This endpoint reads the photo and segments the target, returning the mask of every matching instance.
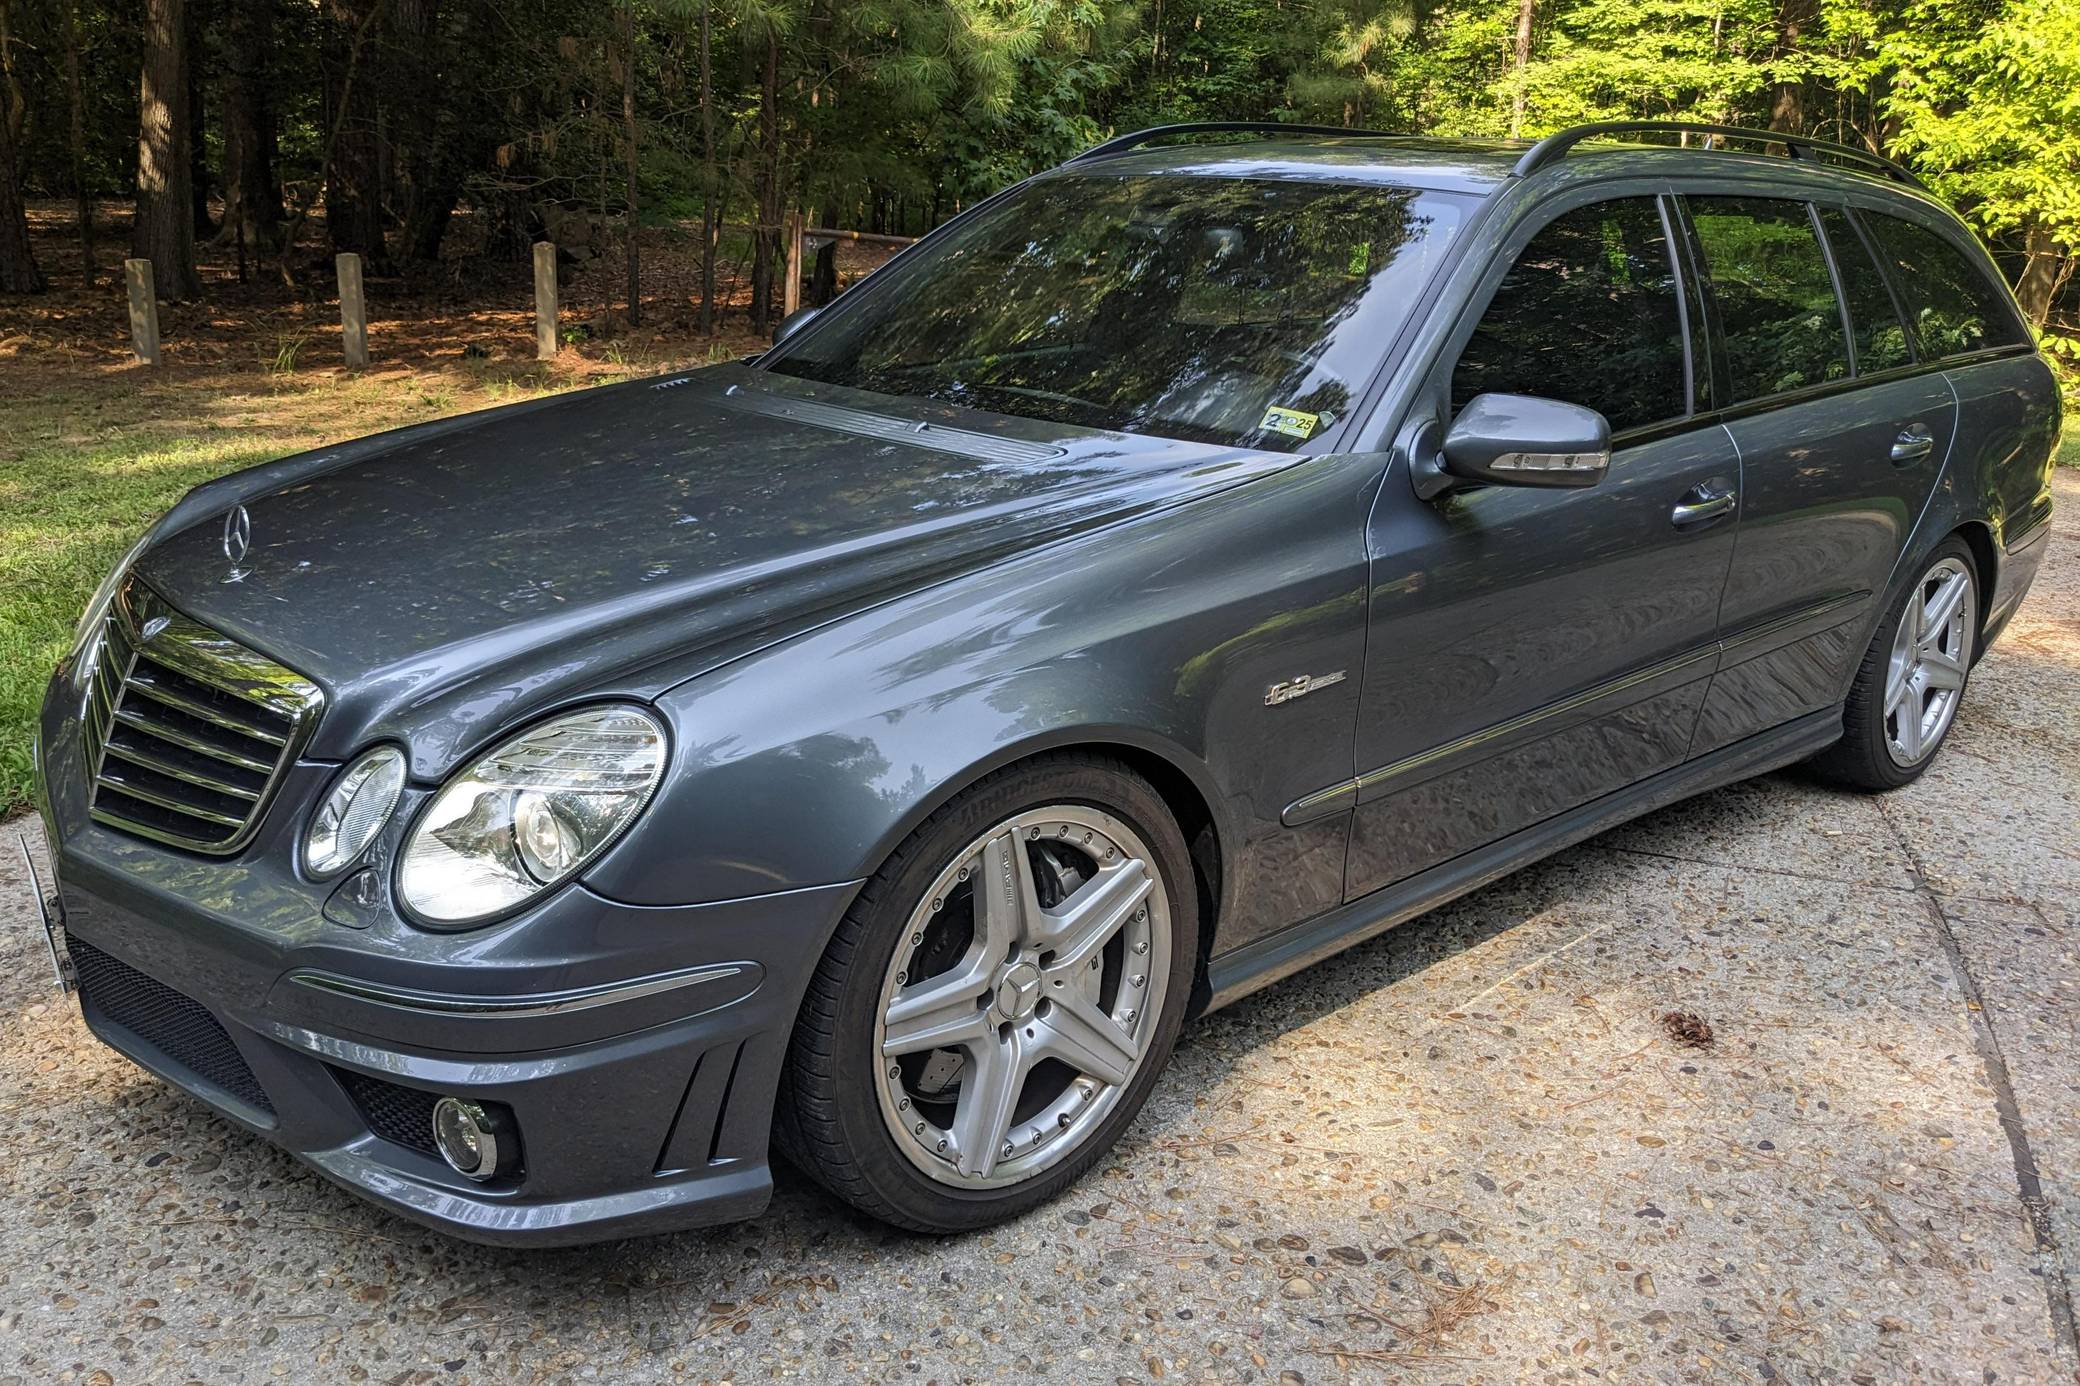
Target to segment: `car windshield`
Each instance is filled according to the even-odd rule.
[[[1408,188],[1178,175],[1050,178],[1029,185],[891,267],[892,276],[768,359],[776,372],[834,384],[1091,427],[1280,450],[1293,449],[1340,418],[1381,360],[1471,203],[1458,195]]]

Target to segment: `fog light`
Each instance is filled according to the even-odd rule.
[[[517,1153],[517,1141],[510,1116],[502,1111],[450,1096],[441,1098],[431,1116],[436,1148],[448,1164],[459,1173],[474,1180],[489,1180],[511,1166]]]

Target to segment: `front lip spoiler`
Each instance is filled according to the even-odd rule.
[[[756,970],[756,964],[734,963],[685,969],[624,982],[558,992],[525,994],[507,997],[467,996],[380,985],[319,970],[299,969],[288,974],[285,981],[361,1001],[416,1013],[443,1016],[519,1018],[566,1014],[735,977]]]

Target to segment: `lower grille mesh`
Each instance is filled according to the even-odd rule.
[[[439,1099],[437,1094],[407,1087],[345,1069],[333,1068],[333,1072],[371,1130],[385,1139],[428,1155],[437,1155],[432,1130],[432,1112]]]
[[[169,1060],[251,1106],[272,1115],[275,1108],[223,1027],[201,1004],[75,937],[66,941],[85,1000],[108,1021],[128,1031],[157,1049]]]

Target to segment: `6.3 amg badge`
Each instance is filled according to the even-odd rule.
[[[1296,699],[1316,690],[1342,682],[1346,677],[1346,670],[1338,670],[1321,675],[1303,675],[1271,685],[1267,691],[1264,700],[1266,706],[1275,706]]]

